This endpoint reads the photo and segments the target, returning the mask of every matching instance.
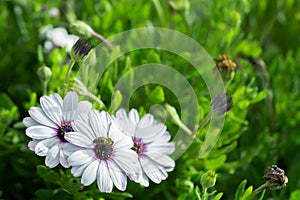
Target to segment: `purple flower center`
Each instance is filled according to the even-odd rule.
[[[102,137],[98,137],[92,142],[95,144],[94,151],[97,158],[101,160],[105,160],[105,161],[109,159],[113,154],[113,143],[114,143],[111,139],[111,138]]]
[[[133,138],[132,137],[134,144],[132,148],[131,149],[135,151],[137,154],[142,155],[143,155],[144,151],[145,153],[146,147],[145,143],[143,143],[141,138],[138,138],[134,137]]]
[[[66,133],[71,132],[73,132],[74,131],[71,125],[71,121],[66,121],[68,122],[62,122],[60,126],[58,127],[57,131],[57,135],[60,141],[64,143],[68,142],[66,141],[64,137]]]

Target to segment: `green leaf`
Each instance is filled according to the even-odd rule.
[[[151,91],[150,95],[149,93],[149,100],[153,103],[161,103],[165,101],[165,98],[163,88],[160,86],[156,86],[158,87],[155,87],[155,89]]]
[[[221,199],[221,198],[223,194],[222,192],[218,193],[213,199],[213,200],[217,200]]]
[[[201,195],[201,194],[200,190],[198,186],[196,186],[195,191],[196,198],[199,200],[202,200]]]
[[[37,172],[40,177],[46,182],[54,183],[56,184],[60,184],[60,176],[55,172],[51,169],[46,167],[47,166],[42,165],[38,165],[37,168]]]
[[[118,109],[122,102],[122,95],[120,91],[121,90],[116,90],[118,91],[114,92],[113,97],[111,109],[113,114],[117,109]]]
[[[293,191],[289,199],[290,200],[299,200],[300,198],[300,190],[296,190],[294,191]]]
[[[243,192],[244,193],[246,182],[247,184],[247,180],[243,180],[239,185],[237,189],[235,194],[235,198],[233,199],[238,200],[240,200],[242,196]]]
[[[262,100],[265,99],[268,93],[268,91],[262,91],[258,93],[255,98],[251,100],[251,104],[253,104]]]
[[[179,116],[175,108],[172,106],[168,104],[165,104],[165,107],[167,111],[168,111],[170,115],[172,120],[175,124],[180,126],[182,122],[181,121]]]
[[[205,164],[205,169],[208,169],[215,170],[221,167],[225,162],[227,158],[228,157],[224,154],[225,155],[222,155],[216,158],[210,158],[206,160],[205,159],[204,166]]]
[[[120,55],[120,46],[115,46],[112,52],[111,53],[109,61],[110,59],[110,63],[111,62],[115,61]]]
[[[250,185],[244,193],[241,199],[242,200],[247,200],[250,195],[251,195],[253,189],[252,185],[251,187]]]

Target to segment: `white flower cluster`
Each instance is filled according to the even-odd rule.
[[[64,168],[72,167],[71,172],[76,177],[81,176],[81,183],[86,186],[90,185],[97,180],[97,184],[100,191],[108,193],[112,191],[114,185],[120,190],[125,191],[127,184],[127,176],[132,180],[147,187],[149,184],[149,179],[156,183],[159,183],[167,178],[169,172],[173,170],[175,166],[174,160],[168,156],[173,152],[175,148],[173,144],[169,143],[170,135],[166,130],[166,125],[157,122],[151,114],[147,114],[140,118],[137,111],[133,108],[128,114],[122,109],[117,111],[115,116],[111,116],[106,112],[93,109],[91,103],[84,101],[79,102],[78,97],[76,92],[69,92],[63,100],[58,94],[52,94],[48,96],[43,96],[40,100],[41,108],[35,107],[30,108],[29,113],[30,117],[24,118],[23,123],[27,126],[26,135],[33,139],[28,145],[30,149],[40,156],[46,156],[45,165],[51,168],[55,167],[60,163]]]

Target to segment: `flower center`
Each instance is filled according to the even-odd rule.
[[[101,137],[97,137],[93,142],[95,145],[94,149],[96,157],[101,160],[107,160],[112,156],[113,152],[113,144],[114,142],[110,139],[112,138]]]
[[[140,138],[135,138],[134,136],[133,140],[134,144],[132,148],[130,148],[140,155],[142,155],[144,152],[146,148],[146,146],[142,141]]]
[[[59,127],[57,131],[57,135],[61,142],[65,142],[63,143],[67,142],[64,137],[67,132],[72,132],[74,131],[71,125],[71,121],[67,122],[63,122]]]

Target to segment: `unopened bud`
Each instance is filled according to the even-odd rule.
[[[85,58],[85,57],[90,51],[93,47],[89,39],[85,39],[81,38],[77,40],[77,41],[74,45],[71,50],[71,55],[72,59],[76,61],[76,62],[81,61]]]
[[[285,176],[285,171],[281,169],[275,165],[270,166],[272,167],[268,167],[269,173],[263,176],[263,178],[267,181],[268,189],[274,190],[283,188],[284,187],[285,187],[288,182],[288,179],[286,175]]]
[[[232,71],[236,70],[236,63],[230,59],[228,58],[228,54],[226,53],[223,54],[218,57],[220,58],[217,58],[213,59],[215,60],[216,66],[219,70],[225,70]]]
[[[52,72],[50,68],[44,65],[43,66],[38,68],[37,73],[39,78],[41,82],[45,82],[47,83],[50,79],[52,75]]]
[[[231,109],[233,105],[232,98],[231,96],[224,92],[215,97],[211,103],[212,111],[213,109],[213,114],[218,115],[216,116],[221,116]]]
[[[70,24],[70,32],[81,37],[88,38],[92,36],[92,34],[94,31],[89,25],[82,21],[78,20],[75,21]]]
[[[210,188],[215,186],[217,175],[215,172],[216,171],[211,170],[209,171],[208,171],[201,176],[201,180],[200,181],[201,185],[205,188]]]

